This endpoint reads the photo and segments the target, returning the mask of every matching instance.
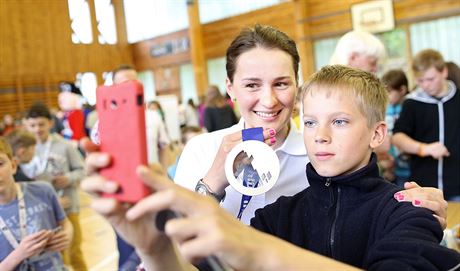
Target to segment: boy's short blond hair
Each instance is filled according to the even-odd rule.
[[[361,70],[340,65],[330,65],[323,68],[311,76],[307,82],[302,87],[302,101],[306,94],[314,95],[314,92],[321,92],[326,91],[328,95],[339,92],[343,92],[352,95],[360,111],[367,119],[367,126],[371,127],[378,122],[384,121],[386,108],[388,101],[388,94],[385,88],[378,78],[372,74]]]
[[[426,71],[431,68],[434,67],[437,71],[442,72],[446,66],[443,57],[438,51],[431,49],[427,49],[421,51],[416,54],[413,60],[412,67],[413,71],[416,76],[419,76]]]
[[[0,137],[0,153],[2,153],[6,154],[9,159],[12,160],[13,158],[13,154],[12,149],[8,142],[4,137]]]
[[[12,149],[14,155],[15,155],[19,148],[27,148],[36,145],[36,139],[34,135],[27,131],[20,129],[16,129],[7,135],[6,138]]]

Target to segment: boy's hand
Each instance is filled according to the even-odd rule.
[[[406,182],[404,185],[405,189],[394,194],[395,199],[401,202],[412,202],[413,206],[426,208],[434,212],[434,217],[435,215],[444,230],[447,226],[446,220],[447,218],[447,202],[444,198],[442,191],[436,188],[428,187],[421,187],[415,182]]]
[[[56,189],[62,189],[68,187],[70,185],[70,181],[69,181],[68,177],[67,177],[63,175],[58,175],[53,178],[53,184]]]
[[[435,159],[440,159],[440,158],[449,156],[450,154],[446,147],[442,143],[438,142],[432,142],[434,143],[426,144],[424,151],[426,156],[431,156]]]
[[[48,230],[41,230],[41,231],[31,234],[27,236],[21,241],[19,245],[16,249],[19,253],[18,254],[22,256],[23,260],[31,257],[36,255],[40,253],[44,250],[46,246],[48,241],[52,235],[52,232]]]
[[[46,249],[51,251],[58,252],[62,251],[70,246],[71,242],[71,238],[69,238],[69,236],[65,231],[61,230],[59,230],[52,235],[48,241],[47,246],[46,244]]]

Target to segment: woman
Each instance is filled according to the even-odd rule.
[[[204,125],[208,132],[211,132],[227,128],[237,123],[237,119],[232,109],[220,92],[217,86],[213,85],[209,87],[206,97],[204,116]]]
[[[228,93],[233,100],[238,102],[240,112],[242,117],[238,124],[226,129],[198,136],[194,138],[186,145],[179,161],[174,182],[193,190],[199,187],[208,189],[208,194],[214,195],[221,199],[225,191],[226,196],[221,205],[236,217],[242,211],[243,212],[241,221],[247,224],[254,215],[255,210],[273,202],[281,196],[287,196],[294,195],[308,186],[308,182],[305,175],[305,166],[308,160],[303,142],[303,138],[289,119],[294,106],[298,84],[299,56],[294,41],[285,34],[278,30],[268,26],[255,25],[254,29],[243,30],[233,41],[227,51],[227,76],[226,85]],[[265,142],[272,146],[280,161],[280,176],[274,187],[265,194],[253,197],[246,208],[242,210],[242,195],[229,186],[224,171],[224,165],[227,153],[236,145],[242,141],[241,130],[253,127],[264,127]],[[433,210],[438,214],[441,224],[445,225],[445,209],[446,203],[442,198],[440,191],[432,188],[418,188],[405,191],[397,200],[410,201],[417,199],[421,200],[423,206]],[[416,188],[417,184],[412,184],[405,188]]]

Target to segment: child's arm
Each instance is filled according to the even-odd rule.
[[[71,224],[67,218],[66,218],[59,223],[61,229],[56,232],[53,233],[46,246],[46,249],[52,251],[59,252],[69,247],[71,243],[73,234],[73,228]]]
[[[83,158],[77,149],[69,144],[66,147],[66,158],[69,164],[69,171],[64,173],[64,174],[59,176],[55,176],[53,181],[53,185],[58,189],[65,188],[72,185],[76,186],[79,182],[85,175],[84,166],[84,162]]]
[[[20,242],[19,246],[10,253],[0,264],[0,270],[10,271],[15,269],[24,260],[40,253],[44,250],[47,243],[52,234],[52,232],[48,230],[41,230],[41,231],[31,234],[27,236]]]

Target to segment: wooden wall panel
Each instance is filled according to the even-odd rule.
[[[136,68],[141,71],[144,70],[154,70],[160,67],[167,66],[177,66],[184,63],[189,63],[191,60],[189,51],[175,54],[158,57],[152,57],[150,54],[150,49],[152,46],[161,44],[168,41],[175,40],[186,37],[188,37],[188,30],[187,29],[179,31],[173,33],[145,41],[140,42],[133,45],[133,57]]]
[[[206,59],[224,56],[228,46],[234,37],[240,32],[242,28],[252,26],[257,23],[271,25],[285,32],[289,35],[294,37],[295,33],[293,26],[295,22],[294,17],[294,12],[292,3],[288,2],[276,6],[263,9],[237,16],[203,25],[203,42]],[[188,52],[160,57],[151,58],[149,51],[151,46],[184,37],[188,35],[187,29],[166,35],[137,43],[133,45],[133,54],[135,66],[140,70],[144,70],[148,69],[153,70],[165,66],[178,65],[191,62],[190,54]]]
[[[314,39],[337,36],[349,31],[352,29],[352,24],[350,10],[351,6],[356,3],[367,2],[360,0],[351,0],[347,1],[335,0],[323,1],[325,0],[310,0],[309,4],[311,17],[300,20],[302,24],[310,24],[311,30],[310,36],[303,37],[303,39]],[[460,0],[395,0],[393,2],[396,24],[399,25],[407,23],[412,23],[432,19],[460,14]]]
[[[203,41],[205,49],[205,54],[206,58],[214,58],[224,56],[227,48],[235,37],[241,30],[244,27],[252,27],[257,23],[274,26],[290,36],[295,38],[295,30],[294,26],[295,22],[294,7],[290,1],[279,5],[258,10],[245,14],[206,24],[203,27]]]
[[[102,45],[97,43],[97,33],[93,33],[93,44],[85,45],[72,43],[67,1],[63,0],[0,0],[0,100],[3,106],[4,101],[11,101],[11,89],[15,90],[16,99],[11,106],[0,108],[0,117],[6,113],[13,113],[11,109],[23,110],[32,99],[43,100],[51,106],[56,106],[57,83],[62,80],[75,80],[75,75],[79,72],[94,72],[98,77],[99,82],[102,82],[102,73],[113,69],[120,64],[124,63],[133,64],[132,47],[126,42],[126,34],[118,36],[119,43],[115,45]],[[121,0],[113,0],[117,14],[122,14],[123,4]],[[40,88],[44,91],[20,92],[23,87],[30,85]],[[117,18],[117,24],[124,23],[124,19]],[[94,15],[94,6],[90,6]],[[21,99],[29,99],[22,102]]]
[[[401,0],[394,2],[395,15],[395,19],[397,23],[412,23],[417,22],[460,14],[460,0]]]
[[[117,30],[119,42],[117,45],[100,45],[96,43],[90,45],[72,44],[70,22],[68,15],[67,0],[0,0],[0,117],[14,108],[19,110],[27,105],[29,100],[25,101],[20,100],[30,97],[52,101],[57,94],[56,85],[59,80],[74,80],[75,73],[89,71],[96,72],[100,81],[102,72],[111,70],[122,63],[133,64],[139,70],[153,70],[155,74],[161,73],[166,68],[176,70],[179,64],[190,63],[190,52],[155,58],[149,55],[150,46],[189,35],[186,29],[150,40],[138,43],[131,46],[127,44],[124,22],[122,0],[113,0],[117,17]],[[229,44],[242,27],[251,26],[257,23],[273,25],[300,41],[337,36],[351,30],[350,6],[364,0],[307,0],[308,10],[306,18],[296,18],[294,10],[295,3],[290,2],[203,25],[204,54],[207,59],[224,56]],[[402,25],[425,20],[460,14],[460,0],[394,0],[395,17],[397,24]],[[31,85],[38,86],[47,86],[48,91],[46,95],[30,94],[23,88]],[[308,31],[303,34],[295,31],[303,24],[308,24]],[[94,39],[97,42],[97,33],[93,33]],[[310,55],[301,58],[314,56]]]

